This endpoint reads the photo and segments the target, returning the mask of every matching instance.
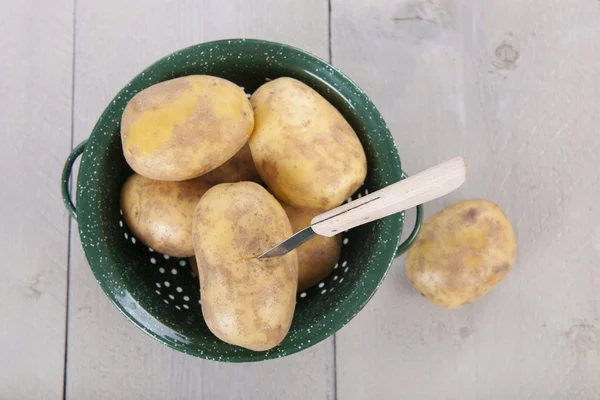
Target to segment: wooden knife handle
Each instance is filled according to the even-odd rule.
[[[465,181],[467,173],[467,160],[462,157],[456,157],[368,195],[314,217],[311,222],[313,230],[318,234],[324,236],[333,236],[341,232],[413,207],[446,195],[461,186]]]

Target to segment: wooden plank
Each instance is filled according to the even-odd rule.
[[[2,398],[61,398],[63,388],[66,297],[66,267],[68,240],[68,218],[62,203],[59,187],[61,169],[71,147],[72,27],[73,16],[72,1],[59,0],[51,3],[9,0],[2,3],[0,77],[0,119],[2,123],[2,145],[0,149],[0,201],[2,205],[0,229],[0,254],[2,254],[3,276],[0,282],[0,360],[0,391]]]
[[[169,349],[148,337],[125,319],[108,300],[96,282],[85,260],[78,237],[73,237],[70,287],[67,393],[69,398],[228,398],[251,399],[304,397],[317,399],[334,397],[333,341],[329,340],[305,352],[275,361],[243,365],[220,364],[193,358]],[[77,7],[75,106],[75,143],[85,139],[105,106],[125,83],[156,59],[181,48],[204,41],[234,37],[254,37],[290,43],[326,58],[328,52],[327,5],[321,0],[292,3],[283,8],[276,0],[221,2],[212,0],[199,2],[136,1],[128,2],[111,0],[102,2],[80,2]]]
[[[424,0],[371,2],[332,0],[332,51],[334,64],[350,75],[374,99],[392,130],[406,171],[412,173],[458,154],[469,158],[470,174],[461,191],[426,206],[427,216],[460,198],[481,197],[496,201],[506,212],[516,231],[519,246],[517,263],[505,281],[477,303],[454,311],[437,308],[418,295],[404,276],[404,258],[396,261],[380,290],[360,315],[337,335],[338,395],[340,399],[419,399],[600,398],[600,327],[598,258],[600,254],[600,208],[596,205],[600,192],[599,168],[600,142],[597,120],[600,110],[600,67],[597,61],[600,50],[600,8],[597,1],[510,1]]]

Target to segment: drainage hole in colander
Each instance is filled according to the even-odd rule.
[[[180,293],[182,292],[182,288],[178,286],[177,288],[176,286],[176,291]]]
[[[122,220],[119,221],[119,226],[122,228],[124,225]]]
[[[150,261],[152,264],[156,264],[156,260],[153,256],[152,258],[151,256]]]
[[[164,259],[166,260],[170,259],[170,256],[169,256],[165,254],[164,256],[163,254]]]
[[[334,269],[336,269],[340,266],[339,265],[337,262],[334,267]]]
[[[170,282],[168,281],[164,281],[164,286],[166,287],[170,287]]]
[[[324,282],[320,282],[318,286],[320,288],[324,287],[325,285],[325,283]]]
[[[162,267],[160,267],[159,270],[160,273],[163,274],[165,273],[165,269]]]
[[[168,297],[172,300],[176,299],[175,298],[172,294],[169,294]]]
[[[125,232],[124,235],[125,240],[128,240],[129,238],[129,236],[127,232]]]
[[[187,263],[186,260],[182,259],[180,261],[179,259],[179,264],[181,267],[185,267]]]
[[[177,270],[174,268],[172,269],[171,270],[172,275],[177,275]]]
[[[306,292],[302,292],[300,295],[301,298],[305,298],[307,294]]]
[[[161,284],[158,282],[157,282],[154,284],[158,287],[156,288],[161,288]]]
[[[343,244],[345,245],[349,243],[349,239],[348,238],[344,238],[343,240]]]
[[[321,292],[321,294],[325,294],[327,291],[327,289],[323,289]]]
[[[132,244],[136,244],[136,238],[132,236],[131,239]]]
[[[183,296],[184,301],[188,302],[190,299],[187,295],[185,296]]]

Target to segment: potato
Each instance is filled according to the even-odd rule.
[[[515,260],[516,252],[516,243],[513,231],[509,221],[498,206],[486,200],[465,200],[450,206],[436,214],[424,223],[420,234],[416,242],[408,252],[406,269],[409,280],[427,299],[442,307],[453,308],[472,303],[485,294],[507,275]]]
[[[203,175],[202,179],[211,185],[216,185],[222,183],[232,183],[244,181],[250,181],[259,183],[262,182],[254,164],[254,163],[248,142],[236,155],[217,168]]]
[[[209,189],[209,185],[198,179],[180,182],[158,181],[149,179],[135,173],[130,176],[122,187],[120,201],[124,219],[127,225],[139,240],[146,245],[161,253],[177,257],[188,257],[193,255],[192,224],[194,210],[196,205],[205,192]]]
[[[297,291],[300,292],[316,284],[328,275],[333,269],[339,258],[341,252],[342,238],[340,234],[332,237],[318,236],[311,239],[296,249],[298,256],[298,284]],[[294,234],[310,225],[313,218],[321,213],[319,210],[301,209],[286,204],[282,204],[290,221]]]
[[[268,350],[281,342],[289,330],[295,307],[298,267],[297,254],[293,251],[284,256],[259,260],[254,258],[291,235],[292,229],[284,210],[275,198],[259,185],[250,181],[230,184],[220,184],[209,189],[199,202],[195,210],[193,224],[194,247],[199,271],[203,316],[211,332],[225,342],[257,351]]]
[[[365,154],[360,142],[352,128],[337,110],[320,95],[302,82],[289,78],[280,78],[262,85],[252,96],[250,100],[255,114],[255,128],[249,142],[257,170],[264,181],[278,198],[288,204],[301,208],[328,210],[340,205],[361,186],[366,176],[367,166]]]
[[[249,102],[243,90],[231,82],[217,77],[198,75],[192,75],[159,83],[148,88],[135,95],[127,105],[122,115],[121,128],[122,145],[126,160],[134,171],[146,177],[159,180],[180,181],[197,177],[218,167],[237,153],[247,141],[253,129],[253,113]]]

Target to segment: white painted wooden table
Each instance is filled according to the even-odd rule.
[[[95,1],[69,0],[41,1],[0,0],[0,120],[2,124],[0,155],[0,251],[3,267],[0,282],[0,399],[166,399],[584,399],[600,399],[600,69],[600,2],[596,0],[313,0],[283,2],[276,0]],[[177,49],[200,42],[229,37],[254,37],[289,43],[328,59],[350,76],[372,97],[393,131],[405,169],[410,173],[461,153],[470,160],[469,182],[458,192],[426,207],[428,216],[461,197],[485,197],[500,204],[513,222],[519,245],[517,265],[504,281],[477,304],[452,311],[437,308],[418,296],[404,277],[404,259],[397,260],[381,289],[363,311],[334,337],[310,349],[280,360],[255,364],[233,365],[202,361],[167,349],[135,328],[112,306],[95,281],[82,252],[77,231],[61,204],[58,176],[71,147],[87,137],[105,105],[126,82],[153,61]]]

